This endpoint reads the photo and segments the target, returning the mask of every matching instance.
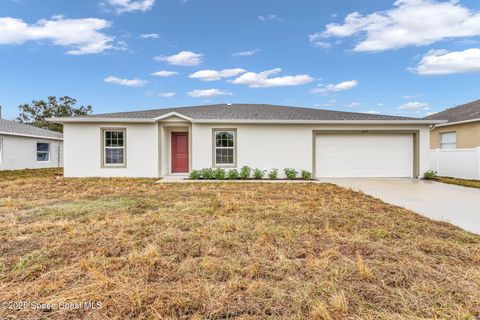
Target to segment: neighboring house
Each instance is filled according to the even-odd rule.
[[[62,167],[62,148],[63,141],[62,134],[55,132],[8,120],[0,119],[0,170],[11,170],[31,168],[37,168]]]
[[[480,147],[480,100],[478,100],[473,102],[458,106],[429,116],[424,119],[433,120],[440,119],[449,121],[443,124],[437,124],[431,131],[431,149],[450,149],[475,148]]]
[[[428,169],[428,161],[430,126],[444,121],[411,118],[258,104],[220,104],[212,105],[104,114],[66,118],[55,118],[50,121],[64,124],[64,173],[66,177],[161,177],[171,174],[186,174],[193,169],[212,168],[239,168],[246,166],[268,170],[276,168],[283,174],[284,167],[311,171],[316,178],[329,177],[419,177]]]

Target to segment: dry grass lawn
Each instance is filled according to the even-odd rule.
[[[464,179],[449,177],[436,177],[434,180],[445,183],[450,184],[458,185],[467,187],[476,188],[480,188],[480,180],[472,180]]]
[[[219,183],[155,184],[149,179],[63,179],[57,170],[0,172],[0,301],[28,301],[38,303],[49,303],[94,301],[103,303],[100,310],[10,310],[0,307],[0,318],[33,319],[158,319],[476,319],[480,314],[480,237],[445,223],[434,222],[406,210],[386,204],[373,198],[329,184],[289,184]]]

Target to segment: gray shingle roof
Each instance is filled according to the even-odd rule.
[[[62,139],[64,134],[39,128],[33,126],[12,121],[4,119],[0,119],[0,133],[6,133],[22,135],[38,136],[38,137]]]
[[[436,120],[440,119],[444,120],[448,120],[448,122],[453,122],[464,121],[469,120],[480,119],[480,99],[472,102],[447,109],[441,112],[425,117],[425,119],[432,120]]]
[[[210,120],[214,119],[225,120],[418,120],[420,119],[407,117],[360,113],[348,112],[306,108],[281,106],[264,104],[218,104],[216,105],[209,105],[149,110],[141,111],[110,113],[85,116],[81,116],[81,118],[103,118],[142,119],[155,118],[171,112],[176,112],[196,120]]]

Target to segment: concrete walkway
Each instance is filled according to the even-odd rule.
[[[480,234],[480,189],[470,188],[430,181],[412,179],[356,178],[338,178],[336,179],[322,179],[319,181],[333,183],[340,186],[362,192],[392,204],[409,209],[429,218],[436,220],[449,222],[466,230],[475,233]]]

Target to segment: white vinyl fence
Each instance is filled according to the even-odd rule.
[[[470,148],[468,149],[438,149],[430,150],[430,170],[438,171],[437,172],[439,176],[446,176],[467,179],[475,179],[480,180],[480,148]]]

